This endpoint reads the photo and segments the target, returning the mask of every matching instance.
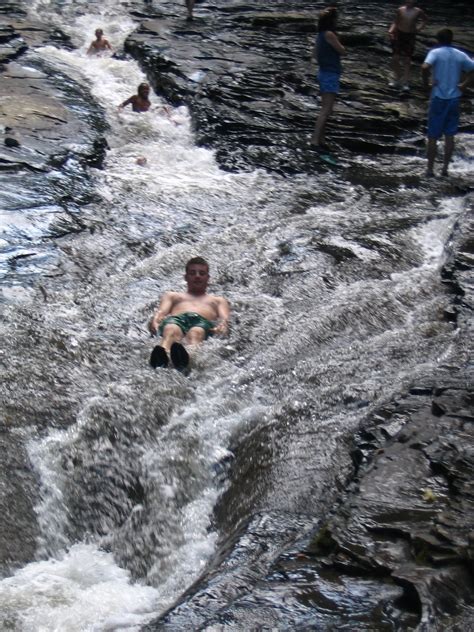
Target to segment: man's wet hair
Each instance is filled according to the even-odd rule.
[[[203,258],[199,256],[195,257],[194,257],[187,261],[186,266],[186,273],[187,273],[190,266],[194,264],[205,265],[209,272],[209,265],[207,261]]]
[[[327,8],[320,12],[318,22],[318,31],[320,32],[328,30],[332,30],[335,28],[337,19],[337,8],[333,6]]]
[[[438,31],[436,35],[437,41],[441,44],[450,44],[453,40],[453,32],[451,29],[447,28],[443,28]]]

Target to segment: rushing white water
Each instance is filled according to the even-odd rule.
[[[39,555],[51,556],[49,560],[32,563],[0,584],[0,609],[17,630],[133,630],[171,603],[198,574],[214,550],[215,534],[208,531],[210,514],[216,499],[216,490],[210,479],[197,498],[186,504],[177,517],[176,529],[180,532],[179,544],[167,554],[166,571],[159,565],[147,575],[158,589],[136,584],[114,561],[112,554],[102,552],[100,541],[74,545],[67,534],[68,516],[63,496],[65,483],[61,454],[76,441],[82,427],[90,422],[89,409],[95,402],[89,399],[71,430],[53,432],[44,439],[30,442],[30,457],[41,478],[43,498],[37,509],[41,532]],[[86,50],[96,28],[103,25],[113,48],[118,49],[134,25],[114,2],[101,3],[98,13],[73,14],[55,14],[53,3],[39,0],[30,10],[34,17],[49,18],[69,34],[78,48],[73,52],[50,46],[32,52],[79,83],[87,85],[104,110],[110,127],[107,137],[110,146],[104,171],[96,174],[96,186],[106,205],[110,204],[116,218],[116,230],[125,229],[131,238],[144,239],[144,224],[159,224],[161,232],[174,232],[182,214],[176,213],[176,205],[182,208],[200,196],[234,195],[248,186],[250,176],[242,178],[225,174],[219,170],[210,151],[194,146],[187,109],[183,108],[163,110],[159,98],[153,97],[153,106],[149,112],[138,116],[130,111],[118,112],[117,105],[135,92],[138,84],[146,79],[134,62],[115,59],[110,55],[86,56]],[[162,491],[164,497],[172,498],[176,493],[174,480],[166,480],[168,458],[178,459],[181,447],[172,445],[175,426],[192,437],[199,422],[200,466],[204,472],[226,454],[225,445],[235,419],[216,421],[216,400],[203,393],[197,404],[167,426],[168,439],[162,438],[163,448],[154,443],[140,453],[143,468],[147,469],[150,483]],[[76,317],[75,313],[57,305],[52,318]],[[219,379],[205,387],[208,394],[220,388]],[[210,212],[201,222],[212,225],[213,218]],[[116,208],[127,203],[122,219]],[[137,164],[137,157],[147,158],[144,167]],[[217,215],[221,210],[218,203],[212,211]],[[210,402],[209,409],[202,407],[205,400]],[[46,212],[41,221],[48,223]]]
[[[134,27],[124,4],[109,0],[98,3],[35,0],[30,14],[55,24],[70,35],[77,48],[74,52],[50,46],[29,53],[88,88],[103,108],[109,127],[105,169],[92,174],[101,202],[82,211],[94,230],[61,243],[59,282],[49,281],[45,306],[26,308],[39,358],[53,348],[60,356],[39,367],[54,383],[54,404],[61,403],[62,385],[70,401],[69,416],[40,436],[34,434],[28,443],[30,458],[42,484],[36,507],[39,525],[38,559],[0,583],[0,608],[7,626],[21,632],[134,630],[167,607],[196,580],[215,550],[217,537],[211,515],[222,488],[218,470],[230,455],[229,445],[239,430],[266,429],[274,455],[275,481],[292,481],[301,457],[292,442],[285,446],[272,431],[283,418],[298,431],[313,432],[307,477],[317,491],[334,478],[329,466],[337,462],[338,431],[357,427],[361,414],[354,403],[387,398],[426,366],[440,359],[449,347],[450,326],[432,317],[442,306],[437,275],[445,242],[462,202],[456,201],[437,206],[403,189],[397,192],[397,205],[387,199],[387,217],[364,190],[326,178],[330,194],[306,203],[306,176],[287,182],[264,173],[228,174],[218,169],[212,151],[194,145],[187,108],[165,110],[156,94],[149,113],[118,112],[117,106],[145,79],[136,63],[107,55],[89,58],[85,52],[97,27],[103,27],[115,51]],[[229,341],[209,340],[201,351],[189,381],[171,372],[152,373],[146,362],[152,344],[144,326],[161,291],[182,286],[182,262],[199,253],[210,259],[213,283],[231,300],[238,322]],[[284,484],[265,500],[264,509],[303,513],[296,483],[294,492]],[[329,252],[342,257],[335,266]],[[34,320],[36,310],[41,308],[41,323]]]

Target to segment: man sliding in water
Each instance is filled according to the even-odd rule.
[[[106,50],[111,50],[111,46],[108,40],[103,37],[104,34],[102,29],[97,29],[95,32],[96,39],[91,43],[87,52],[88,55],[93,54],[97,54],[101,53]]]
[[[119,110],[121,110],[131,103],[132,106],[132,110],[139,113],[148,111],[151,105],[149,98],[150,90],[150,85],[145,82],[140,84],[139,84],[136,95],[133,95],[127,99],[119,105]]]
[[[149,324],[149,329],[153,335],[159,332],[162,337],[159,345],[155,346],[150,357],[150,363],[153,368],[169,366],[169,355],[174,367],[180,371],[185,371],[189,362],[189,356],[181,341],[185,342],[192,347],[199,344],[211,334],[227,335],[230,315],[230,309],[228,301],[224,298],[206,294],[209,281],[209,265],[202,257],[194,257],[187,262],[185,278],[187,285],[187,292],[167,292],[163,295],[158,308]]]

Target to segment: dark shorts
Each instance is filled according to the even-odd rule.
[[[320,89],[320,93],[331,93],[338,94],[340,90],[340,74],[336,72],[320,70],[317,78],[319,83]]]
[[[394,39],[392,41],[392,47],[393,53],[399,55],[403,57],[407,57],[412,58],[415,50],[416,33],[407,33],[400,31],[396,31]]]
[[[459,124],[459,98],[449,99],[442,99],[437,97],[433,97],[430,102],[428,117],[428,138],[439,139],[442,135],[453,136],[457,133]]]
[[[167,317],[162,321],[159,327],[159,332],[161,336],[165,327],[169,324],[174,324],[179,327],[185,336],[192,327],[199,327],[205,330],[205,338],[207,338],[211,329],[215,327],[215,323],[204,318],[198,314],[193,312],[187,312],[181,314]]]

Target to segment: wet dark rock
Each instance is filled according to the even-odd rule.
[[[5,415],[0,426],[0,478],[2,482],[0,486],[0,529],[2,536],[0,551],[0,577],[7,576],[15,569],[31,560],[36,552],[36,539],[39,534],[33,504],[33,499],[37,498],[37,481],[21,438],[15,434],[13,426],[9,424],[8,415]],[[20,532],[21,538],[17,537]]]
[[[58,155],[62,156],[59,162],[65,162],[70,153],[68,146],[79,137],[83,140],[84,159],[88,160],[99,166],[105,152],[104,141],[97,137],[98,133],[63,104],[60,99],[54,96],[55,90],[51,84],[51,80],[43,70],[33,68],[32,63],[26,68],[15,62],[11,62],[5,69],[1,77],[0,96],[2,100],[0,114],[6,129],[13,129],[15,134],[5,131],[5,149],[0,155],[3,168],[37,170],[49,170],[50,162],[58,164]]]
[[[366,418],[352,444],[340,447],[354,458],[318,493],[327,505],[314,506],[307,498],[304,515],[292,516],[293,532],[285,519],[258,506],[265,493],[261,471],[278,457],[278,438],[287,430],[274,428],[270,444],[266,427],[236,439],[229,475],[232,482],[216,508],[215,523],[226,534],[211,567],[171,611],[147,629],[195,629],[227,622],[237,629],[252,629],[254,613],[264,613],[263,620],[298,630],[309,621],[313,629],[442,630],[468,630],[474,614],[473,591],[472,486],[473,374],[466,361],[472,354],[473,264],[472,209],[467,209],[452,238],[443,276],[450,289],[456,315],[458,363],[418,379],[398,398]],[[278,2],[273,13],[266,2],[220,2],[208,0],[206,17],[185,25],[182,16],[163,17],[145,6],[133,14],[142,21],[124,48],[140,61],[156,91],[173,104],[188,104],[199,143],[215,148],[219,163],[230,169],[262,167],[286,174],[325,170],[306,147],[317,111],[317,90],[309,57],[316,17],[314,2]],[[357,6],[344,6],[340,36],[351,50],[345,65],[342,94],[329,130],[338,151],[348,165],[340,175],[369,194],[376,188],[388,188],[387,204],[395,204],[393,189],[424,186],[427,198],[435,191],[445,195],[464,195],[472,185],[462,179],[425,184],[409,164],[392,173],[392,155],[423,156],[426,97],[414,72],[414,91],[405,99],[386,87],[390,50],[386,39],[387,13],[385,4],[367,1]],[[2,73],[3,97],[14,94],[16,103],[1,107],[2,121],[21,131],[22,147],[2,150],[0,169],[34,171],[65,167],[69,152],[58,150],[58,140],[87,136],[90,146],[83,157],[85,163],[99,167],[106,148],[99,109],[92,103],[95,131],[70,113],[59,98],[52,97],[44,69],[26,70],[18,63],[6,63]],[[72,349],[68,341],[59,337],[44,342],[49,353],[61,356],[49,374],[25,376],[23,384],[13,380],[22,370],[6,366],[5,379],[25,393],[25,405],[4,411],[18,427],[65,428],[73,421],[74,366],[79,362],[95,364],[97,349]],[[37,493],[26,456],[7,429],[2,447],[6,455],[13,445],[19,462],[1,458],[2,475],[7,476],[14,496],[0,495],[4,532],[11,535],[10,551],[1,551],[0,562],[6,570],[33,557],[36,526],[30,499]],[[93,435],[86,485],[97,503],[97,480],[102,478],[119,497],[108,496],[107,529],[123,522],[122,503],[134,504],[147,498],[132,461],[126,473],[115,469],[109,482]],[[12,21],[13,5],[1,3],[2,45],[10,46],[0,63],[19,56],[26,46],[57,40],[68,46],[67,38],[36,25]],[[448,19],[468,47],[473,34],[462,26],[467,3],[441,1],[431,7],[434,25],[420,38],[415,60],[419,65],[438,25]],[[76,516],[85,516],[91,531],[105,532],[98,509],[88,501],[73,449],[65,466],[71,468],[71,506]],[[358,258],[350,248],[336,246],[326,236],[317,238],[314,246],[340,263]],[[473,124],[472,106],[463,101],[463,130]],[[344,397],[348,407],[364,407],[369,401],[351,394]],[[290,621],[282,602],[294,602],[302,615]],[[121,349],[102,351],[104,366],[116,362]],[[60,198],[64,205],[83,202],[75,190]],[[39,322],[35,331],[21,333],[27,341],[41,339]],[[110,422],[110,442],[116,441],[115,421],[121,418],[121,409]],[[74,261],[87,277],[87,263],[76,253]],[[375,157],[370,166],[360,163],[358,154]],[[299,539],[299,549],[280,555],[281,550],[294,544]],[[314,458],[305,464],[307,477],[317,464]],[[159,415],[149,411],[151,428]],[[293,213],[305,212],[303,204],[296,204]],[[70,97],[76,88],[68,83],[66,94]],[[17,266],[33,252],[12,261]],[[290,248],[283,246],[281,256],[292,254]],[[301,417],[300,411],[290,418],[293,424]],[[307,446],[312,438],[305,436],[299,440]],[[81,231],[84,223],[70,221]],[[275,267],[273,276],[285,274]]]
[[[16,58],[27,50],[27,46],[25,42],[14,29],[11,25],[5,25],[0,23],[0,64],[10,61]]]
[[[295,3],[280,2],[269,12],[267,3],[257,2],[250,7],[236,2],[224,7],[210,2],[206,20],[198,20],[183,30],[182,19],[145,19],[125,43],[125,49],[140,61],[156,91],[173,104],[185,103],[190,107],[198,143],[216,148],[216,156],[223,166],[231,169],[257,166],[283,172],[313,171],[325,168],[308,156],[308,141],[317,113],[317,88],[314,77],[316,70],[310,60],[312,41],[316,32],[317,10],[311,3],[302,1]],[[353,168],[356,155],[423,155],[427,102],[427,95],[421,88],[419,73],[415,67],[412,76],[413,89],[407,97],[388,88],[390,48],[386,34],[389,13],[386,6],[368,1],[362,6],[343,6],[339,33],[350,54],[345,58],[341,95],[329,125],[330,138],[337,145],[337,151]],[[468,30],[462,28],[462,2],[450,13],[451,25],[455,19],[457,42],[469,48],[472,38]],[[420,35],[415,60],[418,65],[433,42],[436,26]],[[468,130],[474,123],[472,109],[467,98],[463,103],[463,124]],[[388,174],[373,164],[373,179],[386,178]],[[405,184],[419,183],[419,175],[406,174]]]
[[[474,616],[473,544],[474,486],[472,475],[474,464],[473,442],[474,438],[474,368],[467,363],[473,348],[471,305],[473,291],[472,272],[457,268],[456,262],[464,249],[470,247],[469,229],[473,211],[468,207],[452,235],[450,260],[446,263],[452,271],[450,292],[454,302],[462,295],[456,344],[459,352],[458,366],[443,367],[412,384],[408,391],[369,415],[362,425],[352,447],[353,474],[331,508],[321,516],[311,537],[302,536],[300,547],[280,556],[270,567],[265,577],[236,573],[231,561],[239,547],[235,540],[223,542],[215,567],[210,569],[168,613],[144,629],[151,630],[175,630],[190,622],[196,630],[229,621],[237,629],[252,629],[250,618],[287,629],[303,629],[303,622],[310,620],[316,629],[414,630],[421,632],[469,630]],[[240,452],[253,454],[267,446],[255,431],[233,449],[236,457],[230,468],[233,483],[217,507],[216,519],[225,532],[237,523],[251,541],[250,531],[239,512],[233,511],[233,498],[243,491],[257,499],[263,492],[250,484],[256,477]],[[298,605],[294,608],[282,607],[282,603]],[[270,452],[264,460],[276,458]],[[331,602],[327,595],[338,595]]]
[[[4,143],[6,147],[13,148],[20,147],[20,142],[15,138],[10,136],[6,136],[4,140]]]

